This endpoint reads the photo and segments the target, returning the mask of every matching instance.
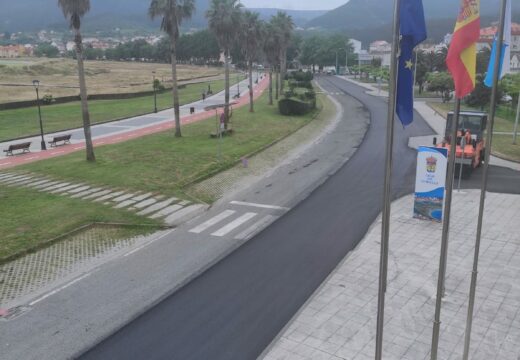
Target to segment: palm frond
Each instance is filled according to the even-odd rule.
[[[90,8],[90,0],[58,0],[58,5],[62,10],[64,17],[69,20],[69,26],[75,29],[79,29],[81,25],[81,19],[85,14],[89,12]]]

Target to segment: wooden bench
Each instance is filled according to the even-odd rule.
[[[24,143],[14,144],[10,145],[8,149],[4,150],[4,151],[6,154],[6,156],[14,156],[13,151],[18,151],[18,150],[22,151],[22,153],[30,152],[30,148],[31,142],[26,142]]]
[[[49,143],[51,147],[57,147],[59,142],[63,142],[62,146],[63,145],[70,144],[71,136],[73,135],[69,134],[65,134],[67,135],[63,135],[55,136]]]

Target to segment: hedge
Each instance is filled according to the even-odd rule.
[[[291,115],[304,115],[311,111],[315,109],[316,105],[316,101],[306,102],[302,101],[292,98],[287,98],[285,99],[281,99],[278,103],[279,110],[282,115],[290,116]]]

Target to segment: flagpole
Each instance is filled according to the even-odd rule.
[[[487,133],[486,144],[485,159],[482,179],[482,183],[479,210],[476,240],[474,254],[474,258],[470,289],[464,347],[463,360],[468,360],[475,300],[479,255],[483,222],[483,216],[485,204],[488,181],[489,169],[489,164],[492,142],[494,123],[496,111],[496,105],[498,93],[498,85],[500,68],[501,56],[503,50],[504,36],[504,29],[507,0],[502,0],[500,18],[497,48],[495,59],[493,75],[493,85],[491,99],[491,104],[489,126]]]
[[[456,155],[456,148],[458,127],[461,107],[461,100],[457,97],[455,105],[455,111],[451,126],[450,133],[451,138],[448,165],[446,191],[446,199],[443,217],[443,222],[440,259],[438,279],[437,290],[435,314],[434,321],[432,338],[431,355],[431,360],[437,360],[440,326],[440,318],[442,302],[444,295],[448,247],[451,212],[452,198],[454,183],[454,179]]]
[[[517,142],[518,124],[519,126],[520,114],[520,92],[519,95],[517,102],[517,110],[514,128],[513,133],[513,143],[515,146]]]
[[[414,101],[415,99],[415,89],[417,74],[418,56],[419,49],[415,49],[415,61],[414,70],[413,83],[413,87]]]
[[[384,189],[382,223],[381,242],[380,268],[379,281],[378,308],[376,341],[375,360],[382,360],[384,320],[384,316],[385,296],[387,283],[388,263],[388,250],[390,222],[391,200],[391,182],[393,155],[394,125],[396,113],[396,102],[397,96],[396,92],[397,82],[397,68],[399,51],[400,31],[400,0],[394,0],[394,10],[393,33],[392,52],[390,72],[389,97],[387,124],[386,149],[385,170]]]

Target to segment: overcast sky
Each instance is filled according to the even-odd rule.
[[[248,7],[259,8],[276,8],[296,10],[326,10],[335,8],[344,4],[348,2],[348,0],[319,0],[321,1],[313,0],[241,0],[242,4]]]

